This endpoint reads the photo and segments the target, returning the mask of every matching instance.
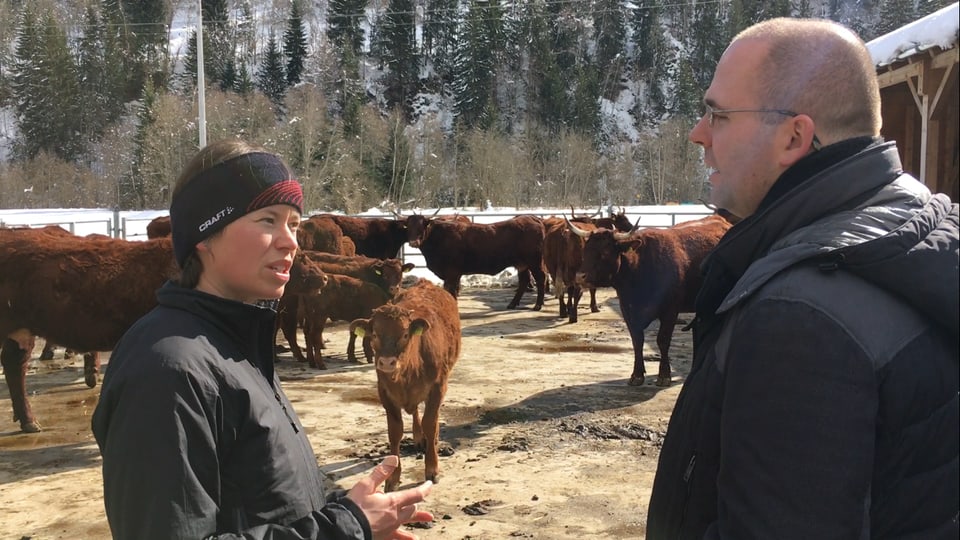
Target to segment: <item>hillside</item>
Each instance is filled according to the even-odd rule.
[[[699,152],[685,140],[718,57],[732,34],[755,21],[776,16],[823,16],[846,23],[867,40],[931,11],[946,2],[819,0],[786,1],[726,0],[669,3],[662,0],[554,0],[534,2],[487,0],[296,0],[204,0],[204,57],[207,139],[239,135],[281,153],[298,172],[312,206],[354,212],[386,202],[399,206],[510,206],[640,204],[695,201],[704,195]],[[93,206],[109,201],[124,209],[164,208],[174,177],[198,143],[196,78],[196,2],[186,0],[61,2],[0,0],[0,207]]]

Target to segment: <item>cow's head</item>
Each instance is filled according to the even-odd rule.
[[[328,282],[328,276],[324,273],[319,264],[310,260],[303,252],[298,252],[294,257],[292,266],[290,270],[290,279],[286,285],[285,292],[296,294],[306,294],[319,292]]]
[[[419,248],[426,236],[431,222],[431,218],[420,214],[414,214],[407,217],[406,223],[407,237],[407,241],[411,247]]]
[[[374,310],[369,319],[357,319],[350,324],[350,331],[360,338],[369,338],[370,345],[374,354],[376,369],[383,374],[399,374],[405,371],[419,369],[419,354],[405,354],[417,337],[429,329],[429,323],[421,318],[414,318],[410,311],[397,306],[388,304]]]
[[[568,226],[572,232],[585,239],[580,270],[576,273],[576,281],[583,287],[589,287],[612,286],[614,277],[619,270],[620,260],[620,251],[617,238],[625,234],[606,229],[597,229],[593,231],[583,230],[568,222]]]

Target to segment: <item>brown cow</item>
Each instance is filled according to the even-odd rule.
[[[731,223],[719,216],[710,216],[699,220],[686,222],[667,229],[648,228],[634,233],[624,233],[600,229],[590,232],[569,224],[570,229],[585,238],[582,267],[576,278],[584,286],[613,286],[617,293],[622,316],[627,326],[634,348],[634,364],[629,385],[642,385],[645,379],[643,357],[644,331],[655,318],[660,320],[657,342],[660,353],[660,363],[657,386],[669,386],[672,377],[668,354],[673,332],[679,313],[693,311],[695,299],[702,282],[700,264],[730,227]]]
[[[0,337],[15,334],[38,335],[74,350],[85,352],[85,382],[92,387],[96,385],[99,368],[98,351],[111,351],[126,329],[156,305],[156,291],[176,270],[171,237],[140,242],[126,240],[74,237],[52,237],[48,234],[32,232],[0,232]],[[13,405],[14,418],[25,432],[40,431],[40,426],[33,415],[26,395],[25,376],[30,349],[8,338],[3,344],[0,354]],[[290,274],[318,277],[319,268],[300,273],[295,264]]]
[[[582,263],[582,255],[584,239],[570,231],[564,218],[551,217],[544,220],[546,230],[543,253],[544,265],[554,284],[559,302],[559,317],[567,317],[570,324],[578,321],[578,307],[583,291],[575,279]],[[580,228],[591,231],[598,228],[615,229],[624,232],[635,231],[638,225],[633,225],[622,211],[607,218],[595,218],[591,216],[575,216],[568,221],[577,223]],[[590,310],[594,313],[599,311],[596,299],[596,287],[590,287]]]
[[[426,280],[421,279],[396,297],[392,302],[374,310],[369,319],[358,319],[351,324],[351,331],[360,337],[368,336],[376,365],[379,397],[387,415],[388,435],[391,453],[399,457],[400,445],[404,430],[402,414],[404,410],[413,417],[413,439],[424,453],[425,479],[438,482],[439,410],[445,395],[450,374],[459,357],[461,346],[461,329],[457,303],[447,292]],[[400,483],[401,469],[399,465],[386,481],[385,489],[392,492]],[[425,403],[422,424],[418,409],[420,403]]]
[[[53,237],[44,233],[5,231],[0,238],[0,337],[21,329],[74,350],[86,352],[84,372],[87,386],[95,387],[99,369],[96,351],[111,350],[126,328],[156,304],[155,291],[175,270],[171,240],[167,238],[142,242],[74,237]],[[6,340],[0,353],[14,409],[14,418],[25,432],[39,431],[40,427],[33,415],[26,397],[25,374],[30,351],[11,340]]]
[[[312,251],[301,251],[305,256],[317,264],[325,273],[350,276],[378,286],[391,297],[398,292],[403,279],[403,274],[415,268],[412,263],[403,263],[398,259],[390,259],[384,260],[360,256],[348,256]],[[298,343],[297,330],[300,297],[296,295],[289,295],[282,298],[278,308],[277,326],[289,344],[291,353],[298,362],[305,362],[306,358]],[[322,343],[316,346],[324,347]]]
[[[301,295],[299,303],[303,311],[304,335],[306,343],[306,358],[311,367],[319,369],[327,369],[321,351],[323,347],[323,333],[327,320],[339,321],[351,321],[361,318],[369,317],[374,309],[386,303],[394,296],[377,285],[345,275],[328,274],[329,280],[319,295]],[[355,345],[355,334],[350,333],[347,352],[349,362],[356,362]],[[368,353],[367,360],[371,359]]]
[[[160,216],[150,221],[146,228],[147,239],[153,239],[160,238],[171,235],[171,222],[169,216]]]
[[[533,216],[519,216],[489,225],[438,220],[419,215],[413,215],[406,218],[410,246],[420,249],[425,259],[427,268],[443,280],[445,289],[455,297],[459,294],[461,276],[471,274],[496,274],[511,266],[518,270],[518,286],[513,300],[508,304],[507,309],[513,309],[517,307],[522,296],[528,287],[531,274],[537,285],[537,299],[533,309],[540,310],[543,304],[545,279],[542,262],[544,227],[541,219]]]
[[[382,259],[396,258],[403,244],[407,241],[406,220],[401,216],[394,218],[362,217],[348,216],[336,214],[320,214],[309,217],[307,221],[322,223],[332,223],[339,227],[345,237],[349,237],[354,242],[356,254],[371,257]]]

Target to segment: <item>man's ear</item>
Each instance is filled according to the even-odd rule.
[[[209,253],[210,249],[209,245],[207,240],[202,240],[204,241],[199,242],[194,246],[198,254],[201,253]]]
[[[781,128],[786,130],[784,143],[781,149],[779,164],[784,167],[789,167],[813,151],[813,141],[815,134],[815,124],[813,120],[810,116],[804,114],[800,114],[789,119]]]

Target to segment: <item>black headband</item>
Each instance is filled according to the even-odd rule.
[[[221,230],[230,223],[250,212],[276,204],[284,204],[292,206],[302,213],[303,195],[300,184],[294,179],[291,170],[276,156],[269,153],[256,152],[242,155],[228,160],[200,173],[185,184],[173,198],[170,210],[172,235],[176,260],[181,267],[196,245]]]

